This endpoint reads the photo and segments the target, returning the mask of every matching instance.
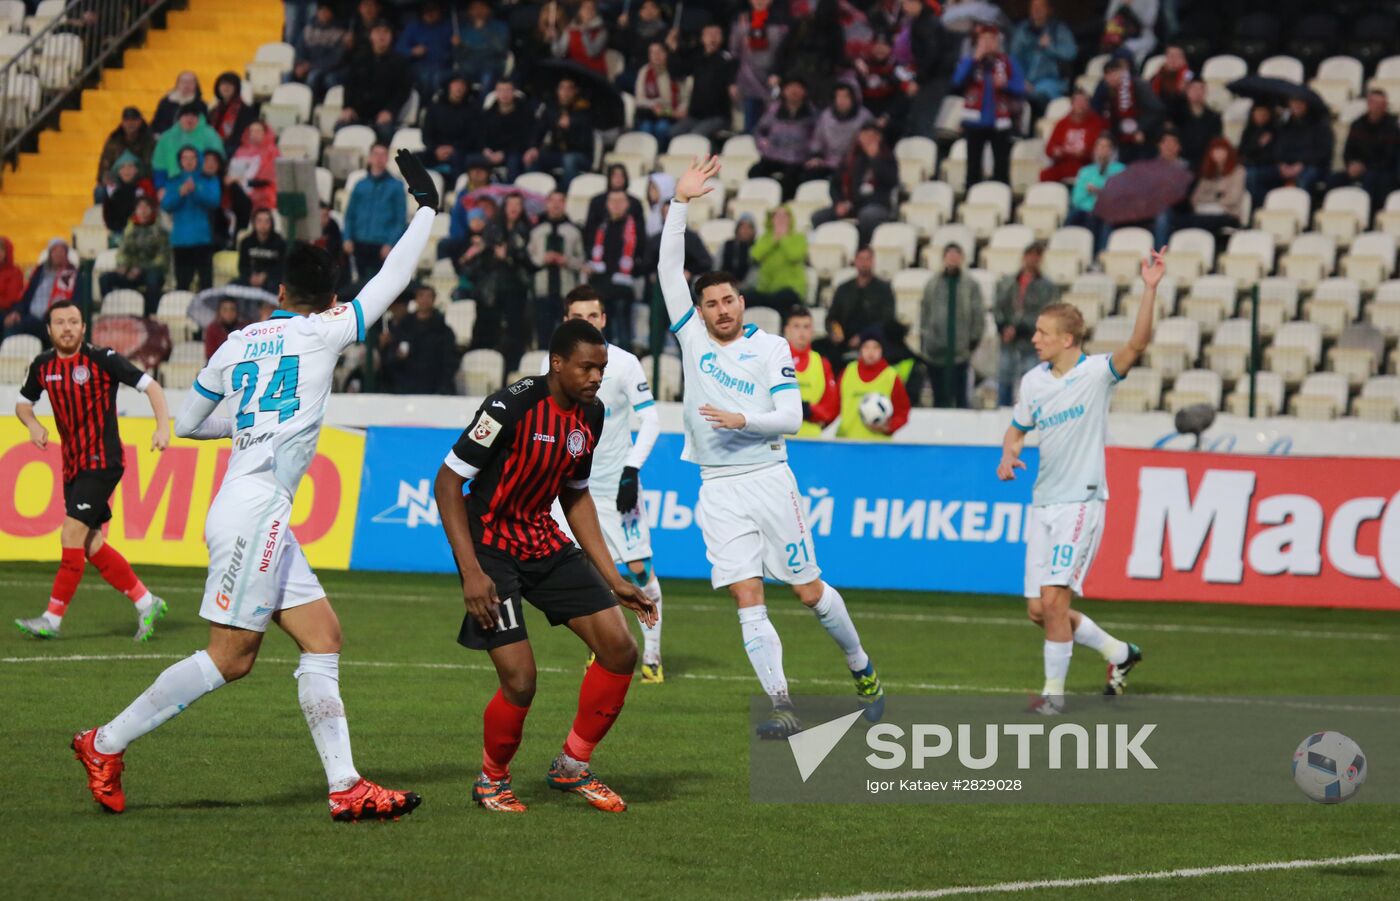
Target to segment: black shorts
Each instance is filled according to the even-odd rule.
[[[82,470],[71,480],[64,482],[65,514],[94,529],[98,528],[111,519],[110,499],[123,475],[123,468],[110,468],[99,470]]]
[[[522,560],[478,543],[475,551],[483,571],[494,581],[499,602],[497,627],[484,631],[471,614],[465,616],[457,641],[464,647],[475,650],[487,650],[527,640],[527,634],[521,601],[522,597],[544,614],[551,626],[558,626],[578,617],[588,615],[616,606],[618,601],[586,556],[576,547],[571,545],[550,556],[533,560]]]

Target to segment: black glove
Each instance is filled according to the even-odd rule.
[[[812,407],[810,403],[806,401],[802,401],[802,415],[804,420],[810,420],[812,415]]]
[[[639,471],[636,467],[626,466],[623,470],[619,483],[619,488],[616,501],[619,513],[624,514],[630,513],[637,508],[639,491]]]
[[[420,207],[438,210],[440,199],[436,185],[426,169],[415,154],[406,149],[400,149],[395,157],[401,176],[405,182],[408,190]]]

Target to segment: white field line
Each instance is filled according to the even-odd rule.
[[[1160,623],[1102,620],[1099,625],[1118,631],[1178,633],[1229,636],[1391,642],[1400,641],[1400,632],[1361,632],[1303,628],[1220,626],[1200,624]],[[1029,620],[1024,617],[923,613],[900,613],[876,610],[857,610],[856,619],[863,620],[1029,628]],[[328,591],[332,601],[339,599],[386,601],[417,603],[456,603],[458,599],[452,591],[430,594],[361,592],[345,590]],[[668,601],[670,608],[691,612],[733,614],[733,606]],[[769,616],[810,617],[810,613],[795,603],[769,607]],[[51,587],[51,580],[0,579],[0,586],[43,588]],[[203,586],[164,586],[162,594],[202,596]]]
[[[1236,874],[1245,874],[1400,861],[1400,853],[1377,853],[1319,859],[1300,859],[1249,864],[1237,864],[1136,873],[1114,874],[1095,877],[1032,881],[1007,882],[987,885],[956,886],[937,889],[863,893],[855,895],[827,896],[809,901],[900,901],[904,899],[933,899],[964,895],[1023,892],[1044,889],[1068,889],[1154,880],[1177,880]]]
[[[1310,710],[1367,712],[1397,715],[1400,709],[1388,707],[1275,700],[1264,697],[1243,697],[1168,695],[1150,695],[1151,701],[1164,700],[1210,704],[1239,704]],[[0,657],[0,665],[17,665],[55,663],[177,660],[189,655],[177,654],[134,654],[109,654],[35,655]],[[917,691],[970,694],[1009,694],[1030,697],[1032,693],[1028,688],[961,684],[893,681],[886,680],[883,685],[894,691]],[[496,672],[492,665],[419,661],[376,661],[341,659],[343,666],[371,668]],[[754,676],[746,674],[705,673],[673,673],[668,678],[706,682],[754,682]],[[847,679],[788,678],[790,684],[818,686],[834,686],[846,690],[852,683]],[[537,666],[539,672],[567,674],[580,672],[582,668]],[[299,662],[290,658],[260,657],[262,663],[292,665]]]

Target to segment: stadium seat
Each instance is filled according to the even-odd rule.
[[[1248,65],[1244,59],[1234,55],[1222,54],[1207,59],[1200,70],[1200,76],[1206,83],[1212,94],[1219,95],[1229,83],[1248,75]]]
[[[1196,228],[1184,228],[1176,231],[1170,236],[1167,251],[1164,255],[1167,271],[1167,275],[1180,281],[1193,280],[1213,270],[1215,262],[1215,238],[1209,231]]]
[[[272,91],[269,101],[261,107],[262,116],[269,126],[279,133],[291,125],[304,124],[310,122],[313,103],[313,94],[311,88],[306,85],[295,82],[287,82],[276,86]]]
[[[0,0],[0,32],[15,32],[20,30],[26,14],[26,8],[23,0]]]
[[[1304,318],[1321,326],[1324,339],[1336,339],[1348,325],[1360,316],[1360,286],[1348,278],[1328,278],[1317,285],[1310,300],[1303,305]]]
[[[1355,236],[1370,225],[1370,195],[1359,187],[1340,187],[1329,190],[1324,198],[1322,209],[1315,214],[1317,230],[1334,237],[1340,247],[1348,247]]]
[[[345,179],[352,172],[363,167],[369,151],[377,139],[374,130],[367,126],[355,124],[343,127],[334,133],[331,148],[327,150],[326,165],[338,179]]]
[[[1128,342],[1133,328],[1133,322],[1125,316],[1115,315],[1100,319],[1085,345],[1085,351],[1090,354],[1111,353]]]
[[[821,277],[829,278],[832,273],[846,265],[854,256],[859,243],[859,232],[853,223],[839,220],[821,224],[813,231],[808,240],[808,260],[810,265],[817,270]]]
[[[991,181],[984,181],[970,188],[962,205],[959,210],[958,220],[970,228],[978,239],[987,239],[996,228],[1010,220],[1012,201],[1012,192],[1008,185]]]
[[[469,351],[463,355],[459,368],[459,376],[462,393],[472,397],[478,397],[488,395],[502,387],[504,376],[504,359],[498,351],[491,349],[478,349]]]
[[[953,144],[942,165],[942,180],[948,183],[959,196],[968,190],[966,182],[967,170],[967,150],[965,138],[958,138]],[[993,160],[990,141],[984,149],[983,173],[992,173]],[[962,103],[961,98],[953,96],[945,99],[945,105],[948,100],[955,101],[960,111]],[[1002,185],[1010,192],[1009,186]]]
[[[1323,279],[1329,276],[1335,268],[1336,242],[1332,236],[1318,232],[1308,232],[1295,238],[1280,262],[1280,274],[1296,282],[1302,291],[1311,291]]]
[[[691,200],[687,221],[691,225],[696,225],[710,219],[722,217],[726,208],[728,193],[726,183],[720,178],[710,178],[705,183],[711,190],[706,194]],[[765,219],[760,216],[758,223],[760,232],[764,229]]]
[[[934,275],[933,271],[920,268],[911,268],[895,273],[892,282],[892,290],[895,296],[896,310],[896,317],[918,331],[922,331],[920,318],[921,302],[927,284]]]
[[[1375,221],[1375,229],[1400,238],[1400,190],[1391,191],[1387,197],[1384,209],[1376,214]]]
[[[1040,171],[1049,163],[1044,151],[1044,143],[1040,138],[1030,137],[1016,141],[1013,145],[1010,160],[1010,174],[1012,191],[1018,196],[1022,196],[1034,185],[1039,184]]]
[[[740,134],[731,137],[725,141],[720,155],[721,171],[719,177],[729,191],[736,190],[748,176],[748,171],[761,158],[752,135]]]
[[[643,179],[652,172],[655,167],[658,149],[657,138],[646,132],[634,131],[625,133],[619,136],[612,151],[604,156],[603,165],[620,164],[626,167],[632,180]]]
[[[1275,78],[1301,85],[1304,81],[1304,65],[1297,59],[1290,56],[1273,56],[1262,61],[1256,70],[1256,74],[1260,76]]]
[[[757,221],[766,221],[767,214],[782,204],[782,186],[776,179],[765,177],[751,177],[742,181],[735,196],[730,200],[728,213],[730,217],[736,220],[740,218],[746,213],[753,215]]]
[[[1391,280],[1378,287],[1375,297],[1366,307],[1366,320],[1376,326],[1391,342],[1400,338],[1400,280]],[[1400,358],[1400,351],[1395,355]]]
[[[1327,368],[1346,377],[1350,386],[1356,388],[1378,372],[1385,354],[1386,342],[1385,336],[1371,323],[1359,322],[1346,326],[1336,344],[1327,353]]]
[[[811,229],[811,219],[813,214],[832,205],[830,193],[830,182],[826,179],[812,179],[799,184],[793,200],[787,203],[793,217],[793,227],[795,231],[806,232]]]
[[[1218,258],[1217,265],[1221,273],[1247,283],[1271,274],[1274,268],[1275,248],[1273,236],[1263,231],[1243,230],[1234,233],[1229,240],[1226,253]]]
[[[278,148],[284,158],[309,160],[313,162],[319,162],[322,139],[319,130],[309,125],[292,124],[286,127],[278,135]]]
[[[1307,229],[1311,216],[1311,195],[1303,189],[1286,186],[1272,189],[1266,194],[1264,204],[1254,211],[1254,227],[1273,235],[1277,245],[1288,245],[1297,234]]]
[[[678,179],[687,170],[695,158],[707,158],[711,153],[711,144],[709,139],[702,135],[694,134],[672,136],[666,153],[660,155],[657,159],[657,169]]]
[[[1247,319],[1236,318],[1224,321],[1216,328],[1211,344],[1204,349],[1204,361],[1207,367],[1216,372],[1227,382],[1232,382],[1244,375],[1248,370],[1251,345],[1251,322]]]
[[[1025,249],[1035,241],[1035,234],[1029,226],[1017,224],[999,226],[992,234],[989,243],[981,250],[980,265],[998,277],[1013,275],[1020,271]]]
[[[700,224],[696,230],[702,241],[713,257],[719,259],[724,243],[733,238],[736,224],[734,220],[726,218],[708,220]]]
[[[1204,275],[1191,282],[1190,294],[1179,302],[1178,308],[1181,314],[1198,322],[1204,334],[1211,334],[1220,322],[1234,313],[1236,304],[1237,284],[1233,278],[1221,275]]]
[[[0,33],[0,67],[15,61],[16,71],[28,71],[32,69],[34,57],[32,51],[24,52],[32,40],[23,34],[14,34]]]
[[[458,347],[466,347],[470,345],[476,317],[476,302],[472,300],[458,300],[452,302],[448,305],[445,317],[447,323],[455,335]]]
[[[1266,368],[1279,374],[1289,386],[1297,385],[1311,372],[1316,369],[1321,360],[1323,335],[1321,327],[1315,322],[1285,322],[1278,330],[1271,345],[1265,349],[1264,358]]]
[[[906,223],[898,222],[885,222],[876,227],[872,235],[870,243],[875,255],[875,268],[882,278],[888,279],[896,272],[915,262],[917,242],[917,234],[914,228]]]
[[[854,267],[848,266],[840,269],[833,273],[826,281],[825,286],[819,288],[818,296],[820,304],[828,306],[832,303],[835,291],[840,285],[855,278],[857,274]],[[816,273],[815,269],[808,268],[809,273]],[[818,275],[819,286],[822,280]]]
[[[1102,79],[1105,67],[1110,59],[1110,54],[1102,53],[1089,58],[1084,70],[1077,78],[1076,86],[1091,96]]]
[[[1362,387],[1360,394],[1352,403],[1352,412],[1356,417],[1364,420],[1391,423],[1400,418],[1400,377],[1392,375],[1370,377]]]
[[[1307,376],[1291,400],[1290,412],[1301,419],[1314,420],[1331,420],[1346,413],[1349,391],[1346,378],[1338,373],[1318,372]]]
[[[589,205],[593,197],[605,191],[607,187],[607,179],[603,174],[589,172],[579,174],[570,182],[566,198],[566,209],[568,217],[576,224],[582,227],[586,220]]]
[[[44,349],[40,339],[34,336],[26,334],[16,334],[4,339],[0,344],[0,357],[15,359],[22,359],[26,364]]]
[[[102,297],[101,312],[105,315],[124,315],[140,317],[144,316],[145,300],[144,295],[138,291],[127,289],[117,289]]]
[[[1157,370],[1145,365],[1139,365],[1132,368],[1111,394],[1110,411],[1117,413],[1140,413],[1155,410],[1160,406],[1163,377]]]
[[[538,375],[542,371],[550,353],[546,350],[532,350],[523,354],[517,368],[522,377]]]
[[[1271,277],[1260,280],[1257,285],[1259,297],[1259,332],[1267,338],[1275,334],[1283,323],[1297,318],[1299,309],[1300,286],[1298,281],[1285,277]],[[1244,317],[1252,316],[1252,295],[1247,294],[1240,307],[1240,315]]]
[[[901,187],[912,193],[916,185],[933,178],[937,170],[938,157],[937,146],[931,139],[924,137],[913,136],[903,138],[896,142],[893,151],[898,166]]]
[[[670,354],[663,354],[659,357],[660,367],[659,379],[655,377],[657,358],[650,356],[641,359],[642,369],[652,383],[655,395],[659,401],[667,402],[679,400],[681,396],[683,377],[681,361],[677,356]]]
[[[940,141],[949,142],[955,141],[961,136],[963,115],[965,107],[963,97],[954,94],[950,94],[943,98],[935,119],[935,138]]]
[[[166,325],[170,332],[172,341],[178,342],[193,339],[196,325],[187,315],[193,295],[190,291],[168,291],[160,298],[154,319]]]
[[[752,324],[764,332],[774,335],[782,335],[782,315],[777,310],[766,307],[747,307],[744,313],[746,324]]]
[[[1069,97],[1057,97],[1049,102],[1043,115],[1037,123],[1037,135],[1047,141],[1054,128],[1071,110],[1071,102]]]
[[[1331,109],[1336,109],[1348,101],[1358,97],[1361,93],[1364,71],[1363,65],[1356,58],[1345,56],[1335,56],[1322,60],[1309,86],[1325,100]]]
[[[1362,233],[1354,238],[1347,254],[1341,261],[1340,273],[1358,283],[1364,293],[1372,293],[1395,269],[1397,249],[1396,236],[1376,231]]]
[[[1284,379],[1277,373],[1262,369],[1255,375],[1256,389],[1256,415],[1267,417],[1283,413]],[[1243,375],[1236,381],[1233,392],[1227,397],[1227,409],[1233,416],[1249,416],[1250,376]]]
[[[160,364],[157,373],[157,377],[163,388],[170,390],[185,390],[191,388],[199,372],[203,367],[203,362],[179,362],[172,360]],[[202,344],[198,344],[200,349],[202,355]]]
[[[964,224],[953,222],[939,226],[931,236],[929,242],[922,251],[921,262],[924,267],[933,270],[941,270],[943,252],[948,244],[958,244],[967,259],[973,259],[976,245],[976,239],[971,230]]]
[[[1177,308],[1177,281],[1169,276],[1164,276],[1158,287],[1154,307],[1154,322],[1158,323],[1167,318],[1175,315]],[[1139,276],[1127,288],[1119,305],[1118,312],[1135,322],[1145,285]]]
[[[1105,314],[1116,313],[1118,288],[1111,278],[1103,273],[1083,273],[1075,278],[1070,287],[1072,293],[1095,294],[1100,299],[1100,306]]]
[[[524,190],[544,197],[553,192],[558,187],[554,176],[545,172],[523,172],[514,181],[514,185]]]
[[[1059,182],[1037,182],[1026,187],[1024,198],[1017,208],[1017,221],[1032,228],[1038,240],[1047,241],[1062,224],[1067,214],[1069,203],[1069,189]]]
[[[1199,323],[1192,319],[1184,317],[1173,317],[1161,321],[1155,328],[1152,341],[1146,353],[1146,362],[1164,378],[1171,380],[1179,373],[1195,366],[1199,357],[1201,336]]]
[[[900,206],[899,219],[914,226],[921,238],[929,238],[935,229],[952,219],[955,199],[953,189],[945,182],[925,181],[911,187],[909,199]]]
[[[1099,254],[1099,261],[1105,272],[1109,274],[1120,287],[1128,285],[1134,278],[1138,277],[1142,260],[1150,255],[1153,249],[1153,238],[1151,233],[1145,229],[1134,227],[1125,227],[1114,230],[1111,234],[1106,249]]]
[[[1223,390],[1222,379],[1218,373],[1208,369],[1189,369],[1177,375],[1171,390],[1166,393],[1164,400],[1165,407],[1168,412],[1175,413],[1188,406],[1203,404],[1217,410],[1221,407]]]
[[[1071,283],[1093,262],[1094,237],[1088,229],[1077,226],[1063,226],[1055,230],[1050,236],[1043,262],[1043,274],[1054,283],[1062,287]]]
[[[9,74],[5,90],[4,103],[0,105],[0,121],[13,127],[20,127],[26,124],[28,119],[38,111],[42,93],[41,83],[35,75],[21,74]]]
[[[1067,303],[1079,310],[1085,324],[1086,329],[1091,332],[1102,318],[1109,312],[1101,295],[1093,292],[1078,292],[1071,290],[1061,294],[1059,301]]]

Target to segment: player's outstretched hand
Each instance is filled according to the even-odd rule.
[[[48,440],[48,431],[42,424],[36,423],[29,428],[31,442],[37,447],[42,450],[46,449]]]
[[[655,603],[644,594],[640,588],[629,582],[618,579],[611,589],[622,606],[635,612],[640,622],[649,627],[654,626],[658,619]]]
[[[399,149],[395,159],[408,191],[419,205],[437,211],[440,199],[436,185],[427,170],[415,154],[406,149]]]
[[[159,451],[163,451],[169,447],[171,439],[170,430],[168,426],[158,426],[153,433],[151,446],[153,450]]]
[[[704,158],[695,158],[685,173],[677,180],[674,195],[675,200],[683,203],[708,194],[714,187],[706,184],[707,180],[719,176],[720,164],[717,155]]]
[[[714,429],[727,429],[736,430],[744,428],[747,422],[743,414],[721,410],[707,404],[700,407],[699,412],[711,424]]]
[[[1161,282],[1166,270],[1164,255],[1166,248],[1159,250],[1152,250],[1150,258],[1142,260],[1141,269],[1141,276],[1146,286],[1155,287]]]
[[[997,475],[1000,480],[1005,481],[1010,481],[1015,479],[1015,469],[1026,469],[1025,462],[1015,457],[1004,455],[997,468]]]
[[[463,573],[463,594],[468,613],[473,616],[482,628],[489,631],[495,627],[498,614],[499,602],[494,582],[479,567],[475,573]]]

